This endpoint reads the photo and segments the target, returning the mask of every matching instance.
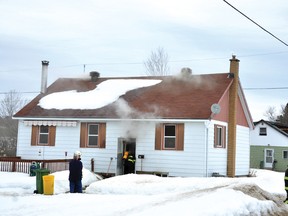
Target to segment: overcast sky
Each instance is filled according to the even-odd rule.
[[[263,114],[269,106],[274,106],[277,110],[288,102],[288,78],[287,74],[288,58],[288,47],[261,29],[231,7],[222,0],[124,0],[52,0],[48,1],[38,0],[0,0],[0,93],[14,90],[21,92],[40,92],[41,80],[41,61],[46,59],[50,62],[48,72],[48,85],[60,77],[74,77],[85,76],[91,71],[98,71],[102,77],[123,76],[134,76],[145,75],[145,69],[142,63],[159,47],[163,47],[169,56],[170,74],[176,74],[184,67],[190,67],[194,74],[229,72],[230,57],[235,54],[240,61],[240,79],[254,121],[264,118]],[[286,43],[288,43],[288,0],[228,0],[228,2]],[[281,90],[244,90],[248,88],[276,88],[287,87]],[[24,93],[23,97],[33,97],[33,94]]]

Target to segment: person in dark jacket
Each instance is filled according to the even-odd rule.
[[[124,174],[134,173],[135,171],[135,163],[136,161],[134,155],[129,153],[129,154],[126,160],[125,161],[124,170]]]
[[[81,153],[80,151],[76,151],[74,154],[73,159],[70,161],[69,166],[69,177],[70,189],[70,193],[82,193],[82,173],[83,165],[81,161]]]
[[[288,167],[285,172],[284,183],[285,181],[285,186],[286,196],[286,200],[284,201],[287,205],[288,203]]]

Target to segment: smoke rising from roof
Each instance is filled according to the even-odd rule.
[[[126,119],[141,119],[154,118],[160,118],[159,114],[158,116],[159,110],[158,112],[159,108],[157,106],[153,105],[149,105],[151,112],[145,112],[145,113],[138,110],[137,110],[129,105],[127,101],[126,102],[123,98],[119,98],[113,105],[114,105],[116,112],[119,118]],[[163,111],[162,112],[163,114]]]

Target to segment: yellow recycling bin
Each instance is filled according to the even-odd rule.
[[[54,175],[46,175],[42,177],[43,179],[43,187],[44,195],[53,195],[54,193]]]

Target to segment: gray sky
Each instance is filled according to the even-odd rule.
[[[48,85],[60,77],[75,77],[84,76],[93,70],[100,72],[102,77],[121,76],[134,76],[145,75],[145,69],[143,63],[157,47],[162,47],[169,55],[170,74],[176,74],[184,67],[190,67],[194,74],[211,73],[221,73],[229,71],[229,60],[234,53],[240,61],[240,78],[254,122],[264,118],[263,114],[269,106],[274,106],[277,110],[288,102],[288,89],[276,90],[245,90],[245,88],[263,88],[288,87],[287,65],[288,61],[288,47],[258,27],[221,0],[122,0],[52,0],[48,1],[38,0],[0,0],[0,93],[14,90],[21,92],[35,92],[40,91],[41,73],[41,61],[46,59],[50,62],[48,72]],[[227,0],[234,6],[269,31],[288,44],[288,0]],[[23,97],[31,98],[36,95],[23,93]]]

